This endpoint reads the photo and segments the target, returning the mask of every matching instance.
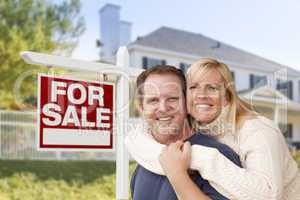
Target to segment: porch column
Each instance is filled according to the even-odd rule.
[[[274,122],[278,127],[279,125],[279,118],[280,110],[277,104],[275,107],[275,109],[273,117]]]

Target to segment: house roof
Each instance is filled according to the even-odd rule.
[[[242,66],[251,70],[255,69],[270,72],[274,72],[287,67],[287,71],[288,75],[296,76],[300,76],[300,72],[288,67],[264,58],[245,51],[224,43],[208,37],[201,34],[189,32],[172,28],[166,27],[162,27],[142,37],[137,37],[139,38],[128,46],[136,45],[171,51],[178,53],[188,54],[194,56],[208,57],[212,57],[221,60],[226,63],[230,65],[230,63],[235,63],[240,66]]]
[[[280,106],[294,110],[300,110],[300,104],[297,102],[291,100],[282,93],[279,91],[274,89],[269,86],[262,86],[257,88],[240,91],[238,93],[239,96],[244,99],[250,101],[250,103],[261,102],[268,103],[269,106],[272,106],[272,104]]]

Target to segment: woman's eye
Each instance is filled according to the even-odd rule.
[[[217,91],[219,89],[215,86],[208,86],[208,89],[212,91]]]
[[[190,86],[189,89],[192,90],[196,88],[196,86]]]

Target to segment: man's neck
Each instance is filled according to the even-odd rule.
[[[171,143],[175,142],[179,140],[183,141],[187,139],[193,135],[192,129],[188,126],[190,125],[187,125],[183,127],[180,133],[168,134],[168,135],[156,133],[151,133],[155,140],[160,143],[163,144],[167,144],[167,145]]]

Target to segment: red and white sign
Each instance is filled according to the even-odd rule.
[[[39,74],[38,82],[39,86],[38,97],[38,150],[70,150],[74,151],[79,150],[98,150],[105,151],[114,149],[113,131],[114,117],[113,113],[114,109],[114,84],[110,83],[86,81],[77,80]]]

